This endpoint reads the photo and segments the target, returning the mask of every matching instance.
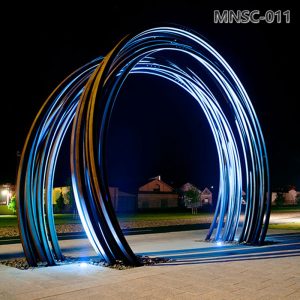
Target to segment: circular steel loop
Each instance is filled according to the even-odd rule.
[[[266,148],[261,128],[250,99],[236,74],[220,54],[208,43],[196,33],[183,28],[169,27],[156,27],[123,39],[103,58],[98,58],[74,72],[50,95],[36,118],[28,135],[22,154],[18,176],[17,196],[19,225],[24,251],[29,263],[34,266],[40,261],[53,265],[57,259],[63,259],[57,240],[53,219],[51,191],[57,157],[67,130],[72,123],[70,158],[72,182],[76,203],[82,223],[89,239],[96,252],[110,263],[120,260],[132,265],[139,265],[139,261],[128,244],[120,227],[111,203],[106,175],[106,159],[105,154],[108,126],[115,102],[126,78],[131,74],[146,74],[159,77],[163,80],[169,80],[187,92],[200,106],[210,126],[215,141],[219,163],[219,189],[216,209],[213,221],[207,235],[207,240],[226,241],[236,241],[250,243],[263,243],[267,231],[270,212],[269,172]],[[243,218],[241,218],[242,190],[246,193],[246,206]]]

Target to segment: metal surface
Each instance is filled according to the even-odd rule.
[[[20,162],[17,183],[17,200],[19,227],[23,248],[29,264],[35,266],[41,261],[53,266],[56,261],[63,259],[56,235],[52,207],[52,194],[53,180],[58,153],[66,132],[72,123],[70,155],[72,182],[76,203],[83,226],[94,249],[109,263],[121,260],[128,264],[139,265],[139,261],[129,246],[121,230],[111,203],[106,175],[105,150],[107,131],[114,104],[125,80],[131,74],[149,74],[170,81],[179,86],[192,96],[201,107],[210,125],[217,149],[219,162],[219,189],[217,206],[214,218],[207,236],[208,240],[258,243],[263,242],[266,234],[270,212],[269,171],[265,145],[261,129],[254,110],[247,94],[235,73],[217,51],[213,48],[197,34],[188,30],[174,27],[159,27],[144,31],[134,36],[127,36],[119,43],[103,58],[98,58],[79,69],[63,81],[49,97],[38,114],[30,130],[24,146]],[[246,207],[244,215],[241,219],[241,202],[243,189],[246,193]]]

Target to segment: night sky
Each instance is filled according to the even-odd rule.
[[[251,2],[238,5],[214,1],[202,2],[193,0],[191,5],[186,1],[179,2],[155,1],[141,2],[138,7],[125,2],[121,4],[101,5],[94,7],[85,2],[68,10],[60,6],[22,7],[7,7],[8,21],[1,27],[5,29],[2,38],[2,68],[1,130],[0,183],[15,182],[17,161],[16,152],[22,149],[24,141],[35,115],[51,91],[71,72],[98,56],[103,56],[125,35],[148,27],[177,24],[191,28],[203,36],[227,61],[239,77],[249,95],[260,121],[265,138],[269,158],[272,190],[292,183],[300,190],[299,110],[298,82],[296,82],[299,60],[296,55],[299,51],[297,40],[300,34],[296,30],[296,20],[298,12],[287,0],[277,5],[274,1],[264,5]],[[177,187],[188,181],[202,187],[218,186],[218,164],[212,135],[200,109],[186,93],[168,82],[146,75],[131,75],[126,82],[118,98],[110,126],[107,151],[107,160],[109,184],[133,192],[151,177],[161,175],[163,179]],[[270,24],[213,24],[213,9],[228,9],[291,10],[291,24]],[[56,180],[56,185],[63,184],[69,175],[65,148],[60,157]]]

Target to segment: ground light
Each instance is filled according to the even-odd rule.
[[[120,260],[129,265],[140,265],[139,261],[129,246],[118,223],[110,198],[105,167],[105,146],[109,122],[115,102],[125,80],[131,74],[148,74],[174,83],[191,95],[200,106],[211,128],[218,154],[219,166],[219,188],[217,205],[213,221],[205,239],[230,242],[237,238],[239,242],[256,243],[263,243],[267,231],[270,211],[269,171],[265,144],[260,125],[250,100],[243,86],[235,73],[222,56],[206,41],[196,33],[186,28],[174,27],[157,27],[123,38],[104,58],[100,57],[88,63],[67,77],[52,93],[44,104],[36,117],[27,137],[20,160],[17,183],[17,198],[19,229],[25,255],[30,265],[35,266],[40,261],[52,265],[63,258],[58,242],[54,223],[52,207],[52,192],[55,167],[61,145],[69,126],[72,126],[70,157],[72,184],[77,207],[83,226],[90,241],[96,252],[109,264]],[[246,194],[246,206],[243,220],[240,219],[242,192],[244,186]],[[186,56],[192,63],[187,66]]]
[[[85,268],[89,265],[85,262],[81,262],[79,266],[83,268]]]

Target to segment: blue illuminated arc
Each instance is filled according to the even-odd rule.
[[[111,203],[106,176],[105,157],[105,146],[108,126],[115,102],[125,80],[131,74],[149,74],[172,82],[190,94],[200,106],[211,128],[218,154],[219,166],[219,189],[217,205],[213,221],[207,235],[207,240],[261,243],[265,240],[270,212],[269,172],[266,148],[261,128],[253,107],[245,90],[235,73],[219,53],[210,45],[195,33],[185,29],[170,27],[159,27],[144,31],[134,36],[127,36],[110,51],[104,58],[100,57],[80,68],[63,81],[49,97],[41,109],[34,122],[29,133],[22,153],[18,175],[17,197],[19,226],[23,248],[28,262],[32,265],[36,265],[38,261],[45,261],[52,266],[57,259],[63,259],[56,235],[52,207],[52,192],[54,172],[58,154],[67,130],[72,125],[70,153],[73,189],[76,203],[82,224],[93,247],[107,262],[112,263],[119,259],[130,264],[140,264],[129,246],[120,228]],[[243,187],[246,193],[246,207],[244,215],[241,219],[241,203]],[[193,62],[192,67],[186,65],[183,55],[188,55]],[[170,53],[171,50],[180,55],[175,57],[159,54]],[[212,79],[207,81],[202,70]]]

